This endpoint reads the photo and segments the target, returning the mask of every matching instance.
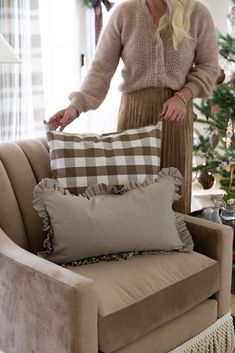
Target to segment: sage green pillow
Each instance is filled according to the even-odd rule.
[[[84,194],[76,196],[63,189],[55,179],[44,179],[35,187],[33,204],[43,221],[47,236],[44,243],[45,251],[41,255],[54,262],[60,264],[91,258],[96,259],[102,256],[113,254],[132,254],[149,251],[187,251],[192,250],[193,243],[186,227],[182,222],[182,215],[175,215],[172,209],[172,201],[177,198],[176,188],[181,182],[181,174],[174,168],[169,168],[160,173],[156,181],[147,180],[143,183],[130,182],[119,189],[114,186],[109,186],[102,184],[89,187]]]

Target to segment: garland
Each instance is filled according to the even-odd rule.
[[[84,5],[89,8],[93,7],[92,6],[92,0],[83,0]]]
[[[100,34],[103,24],[103,19],[102,8],[101,4],[103,3],[107,11],[108,11],[112,8],[113,4],[113,3],[108,0],[83,0],[85,6],[89,8],[93,8],[95,12],[95,38],[96,44],[97,44]]]
[[[103,3],[107,11],[109,11],[112,7],[115,4],[113,3],[108,0],[86,0],[84,1],[88,1],[94,9],[97,7],[101,7],[102,2]]]

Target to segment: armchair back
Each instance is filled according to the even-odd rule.
[[[0,226],[5,232],[16,244],[33,253],[36,253],[41,250],[43,239],[45,236],[42,231],[42,224],[37,214],[32,205],[32,193],[35,186],[42,178],[50,177],[50,169],[49,154],[46,139],[42,138],[38,138],[0,144]]]

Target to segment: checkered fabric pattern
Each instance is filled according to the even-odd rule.
[[[85,190],[86,186],[103,183],[110,185],[121,185],[126,183],[131,180],[135,181],[142,182],[148,177],[155,178],[158,174],[160,167],[160,155],[161,133],[162,122],[158,122],[158,124],[135,129],[131,129],[116,133],[102,135],[88,134],[74,134],[50,130],[47,124],[47,137],[50,150],[50,156],[52,177],[57,179],[61,184],[73,194],[77,195]]]
[[[43,127],[42,121],[45,115],[44,106],[44,93],[42,69],[41,43],[39,9],[39,0],[21,1],[17,2],[14,0],[2,0],[0,3],[0,31],[13,47],[22,60],[22,64],[18,65],[0,65],[0,83],[1,91],[0,120],[0,141],[3,142],[42,136],[45,131]]]

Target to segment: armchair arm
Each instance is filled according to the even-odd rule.
[[[230,311],[230,302],[232,267],[233,239],[233,230],[231,227],[209,221],[203,219],[185,215],[185,221],[194,241],[194,250],[218,261],[220,271],[219,286],[219,290],[216,296],[218,303],[218,317],[222,316],[226,313]]]
[[[0,350],[2,349],[7,353],[32,352],[43,353],[47,352],[54,353],[97,353],[98,349],[97,328],[97,299],[95,289],[95,285],[93,281],[32,254],[18,246],[0,229],[0,346]]]

